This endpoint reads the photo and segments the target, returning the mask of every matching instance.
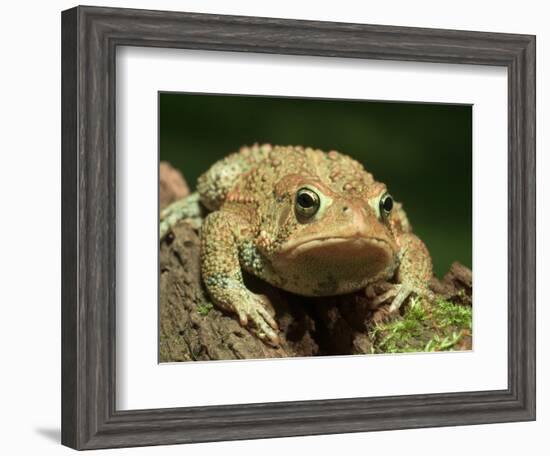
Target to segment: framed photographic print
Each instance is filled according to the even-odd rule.
[[[354,100],[244,96],[163,92],[159,94],[160,270],[159,358],[161,362],[266,358],[453,350],[472,347],[471,263],[472,157],[472,105],[460,105],[360,101]],[[226,157],[219,154],[237,144],[246,144],[247,138],[284,144],[319,144],[349,151],[354,158],[333,150],[255,142]],[[401,204],[393,199],[396,194],[408,195],[407,214],[424,214],[426,218],[414,217],[415,233]],[[377,182],[369,171],[375,168],[388,177],[383,180],[394,185]],[[182,174],[191,182],[197,182],[196,193],[190,194]],[[412,168],[402,164],[408,160],[419,163]],[[435,281],[434,272],[445,280]],[[240,318],[226,318],[231,312]],[[416,233],[425,233],[422,242]]]
[[[62,443],[77,449],[88,449],[533,420],[535,416],[535,36],[91,7],[79,7],[62,12]]]

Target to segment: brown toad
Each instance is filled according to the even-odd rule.
[[[267,297],[252,293],[243,282],[242,269],[282,289],[304,296],[327,296],[355,292],[381,280],[392,280],[396,285],[379,298],[379,302],[391,300],[390,310],[395,312],[412,293],[422,296],[429,295],[427,284],[432,275],[431,258],[423,242],[413,234],[405,213],[399,203],[394,202],[383,183],[377,181],[354,159],[334,151],[329,152],[296,146],[256,146],[243,148],[216,163],[199,178],[197,187],[199,200],[211,211],[204,220],[201,230],[201,266],[204,283],[213,302],[222,309],[237,315],[242,325],[250,328],[260,339],[273,344],[278,344],[277,323],[266,307]],[[161,225],[161,237],[178,216]],[[167,220],[177,212],[169,209],[162,216]]]

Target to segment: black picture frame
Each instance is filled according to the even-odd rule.
[[[89,449],[352,432],[535,420],[535,39],[532,35],[492,33],[214,15],[93,7],[78,7],[62,12],[62,443],[76,449]],[[508,388],[503,390],[308,401],[120,411],[115,407],[115,289],[116,285],[115,266],[115,52],[118,45],[248,52],[500,66],[508,69]]]

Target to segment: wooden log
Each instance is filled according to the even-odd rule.
[[[276,288],[254,277],[245,274],[246,285],[254,292],[265,294],[271,301],[280,330],[281,345],[276,348],[266,345],[239,324],[236,316],[226,314],[213,305],[201,281],[199,251],[199,233],[196,224],[181,221],[174,226],[171,233],[160,243],[159,308],[159,349],[161,362],[249,359],[365,354],[383,352],[390,347],[401,347],[420,351],[429,346],[432,340],[441,341],[441,348],[461,330],[466,335],[452,345],[451,349],[471,349],[471,338],[468,329],[454,326],[445,327],[425,320],[419,321],[418,333],[404,334],[403,339],[390,346],[388,340],[400,326],[391,324],[392,320],[398,323],[405,318],[408,306],[402,307],[402,314],[389,314],[387,305],[371,306],[371,297],[363,290],[353,294],[322,298],[308,298],[292,294]],[[433,279],[431,286],[437,297],[461,305],[471,305],[472,274],[469,269],[455,262],[442,280]],[[161,182],[180,181],[173,176],[174,169],[162,166],[160,171],[172,173],[171,180],[161,175]],[[376,293],[382,293],[389,284],[378,284]],[[169,187],[166,193],[173,196],[162,201],[172,201],[174,193]],[[429,308],[426,315],[438,313]]]

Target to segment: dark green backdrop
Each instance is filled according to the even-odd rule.
[[[292,144],[316,147],[325,150],[336,149],[357,159],[379,180],[385,182],[394,197],[402,202],[415,231],[426,243],[432,255],[435,271],[440,277],[447,271],[451,262],[457,260],[471,268],[472,245],[472,106],[412,103],[398,103],[263,97],[161,93],[159,97],[159,137],[160,159],[165,160],[181,170],[190,186],[194,188],[197,177],[216,160],[246,144],[267,142],[273,144]]]

